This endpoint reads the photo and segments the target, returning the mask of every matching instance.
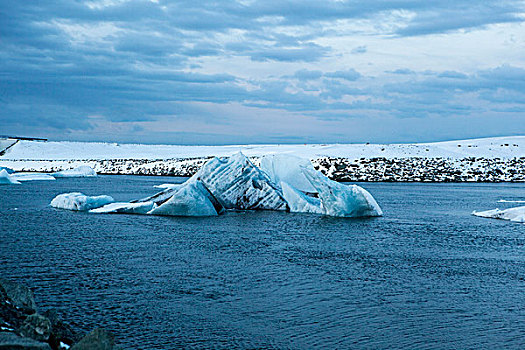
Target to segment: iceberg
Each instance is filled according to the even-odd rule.
[[[274,184],[279,184],[284,182],[290,185],[294,188],[303,192],[313,193],[317,192],[310,182],[303,173],[302,168],[307,168],[315,172],[310,160],[291,155],[283,154],[264,155],[260,161],[260,169],[267,174]]]
[[[16,184],[20,184],[20,182],[18,181],[9,174],[7,170],[3,169],[1,170],[0,171],[0,185]]]
[[[170,216],[216,216],[222,209],[219,205],[219,211],[214,204],[208,191],[200,181],[196,180],[189,180],[184,185],[177,188],[175,193],[167,200],[158,206],[153,208],[148,214]]]
[[[525,223],[525,206],[519,206],[521,207],[516,207],[503,210],[497,209],[490,210],[478,212],[473,210],[472,214],[479,217],[489,218],[513,221],[511,222]]]
[[[11,174],[11,177],[16,180],[21,182],[30,181],[52,181],[57,180],[52,176],[48,174],[40,173],[33,173],[19,172],[21,173],[17,173]]]
[[[51,201],[50,205],[55,208],[71,210],[78,211],[86,211],[100,207],[115,201],[111,196],[104,195],[98,196],[87,196],[82,193],[78,192],[74,192],[72,193],[66,193],[58,195]]]
[[[80,166],[73,169],[65,170],[53,173],[52,175],[57,178],[79,177],[94,177],[98,176],[94,169],[88,166],[84,165],[85,166]]]
[[[225,209],[250,210],[287,210],[288,206],[279,189],[272,182],[265,173],[260,170],[244,155],[240,151],[230,157],[221,159],[217,158],[213,158],[203,165],[199,171],[188,181],[195,180],[199,180],[210,193]]]
[[[16,172],[12,169],[7,167],[4,167],[0,166],[0,171],[3,170],[7,170],[5,171],[9,174],[12,174]]]
[[[146,214],[153,209],[154,203],[150,201],[146,202],[137,202],[133,203],[127,202],[118,202],[112,203],[90,210],[91,213],[108,213],[116,214],[114,213],[135,214]]]
[[[303,172],[312,185],[317,190],[321,204],[321,211],[326,215],[340,217],[367,217],[382,216],[383,212],[375,200],[369,192],[362,188],[356,185],[344,185],[329,179],[323,175],[308,168],[302,168]]]
[[[304,213],[308,213],[323,214],[323,211],[321,207],[321,202],[319,198],[309,196],[301,191],[297,189],[285,182],[280,183],[282,190],[283,196],[287,202],[291,212]]]

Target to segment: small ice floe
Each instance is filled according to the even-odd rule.
[[[525,200],[508,200],[500,199],[502,200],[498,200],[498,203],[525,203]]]
[[[0,171],[0,185],[21,184],[20,183],[19,181],[18,181],[4,169],[3,169],[1,170]]]
[[[521,223],[525,223],[525,205],[520,207],[511,208],[503,210],[497,209],[483,211],[479,212],[475,211],[472,214],[479,217],[490,218],[504,220]]]
[[[51,201],[50,205],[55,208],[71,210],[78,211],[86,211],[104,206],[104,205],[115,202],[111,196],[104,195],[98,196],[87,196],[82,193],[78,192],[74,192],[72,193],[67,193],[61,194],[57,196]]]
[[[89,166],[83,165],[84,166],[80,166],[73,169],[65,170],[53,173],[52,175],[57,178],[81,177],[94,177],[98,176],[94,169]]]
[[[181,186],[181,184],[165,183],[166,184],[155,185],[152,187],[157,188],[164,189],[171,188],[175,188]]]
[[[41,173],[37,173],[21,172],[19,173],[14,173],[10,175],[12,178],[20,182],[31,181],[52,181],[56,180],[55,177],[51,176],[52,175]]]
[[[146,202],[137,202],[133,203],[125,202],[121,202],[111,203],[100,207],[95,209],[90,210],[90,212],[95,213],[113,213],[136,214],[146,214],[154,208],[154,203],[150,201]]]

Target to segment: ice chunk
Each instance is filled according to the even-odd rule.
[[[303,168],[303,172],[312,185],[318,192],[322,210],[325,215],[344,217],[359,217],[382,216],[382,211],[375,200],[368,191],[356,185],[344,185],[329,179],[319,173],[308,168]]]
[[[516,207],[503,210],[497,209],[490,210],[478,212],[474,211],[472,214],[479,217],[507,220],[514,222],[525,223],[525,206],[519,206],[521,207]]]
[[[93,177],[97,176],[97,173],[91,167],[84,165],[85,166],[80,166],[73,169],[65,170],[57,172],[52,174],[53,176],[58,178],[58,177],[62,178],[67,177]]]
[[[311,184],[303,173],[301,168],[307,168],[315,171],[309,159],[307,159],[285,154],[275,154],[271,155],[266,155],[261,158],[260,163],[260,169],[266,173],[274,183],[279,185],[282,181],[303,192],[315,193],[316,189]]]
[[[20,182],[15,179],[4,169],[0,170],[0,185],[16,184],[20,184]]]
[[[320,199],[309,196],[295,188],[285,182],[280,183],[283,195],[289,207],[291,212],[310,213],[323,214],[323,211],[321,207],[321,203]]]
[[[106,195],[96,196],[87,196],[82,193],[78,192],[74,192],[72,193],[67,193],[61,194],[57,196],[51,201],[50,205],[55,208],[72,210],[79,211],[85,211],[97,208],[113,202],[115,200],[111,197]]]
[[[30,181],[52,181],[56,180],[54,177],[48,174],[40,173],[30,173],[20,172],[22,173],[17,173],[11,174],[11,177],[21,182]]]
[[[155,188],[166,189],[171,189],[176,188],[180,186],[181,186],[181,184],[167,183],[163,184],[157,185],[152,186]]]
[[[133,203],[125,202],[121,202],[111,203],[95,209],[90,210],[90,212],[95,213],[114,213],[137,214],[146,214],[154,208],[154,204],[151,200],[147,202],[137,202]]]
[[[170,198],[160,205],[152,209],[149,214],[157,215],[178,216],[215,216],[219,214],[213,203],[210,199],[210,195],[207,190],[199,180],[188,180],[184,185],[180,186]]]
[[[256,209],[287,210],[287,205],[278,188],[271,181],[266,174],[262,172],[245,156],[240,152],[224,159],[214,158],[207,162],[191,179],[199,179],[207,189],[218,201],[225,209]]]
[[[1,167],[0,165],[0,171],[3,170],[7,170],[5,171],[9,174],[12,174],[16,172],[12,169],[7,167]]]

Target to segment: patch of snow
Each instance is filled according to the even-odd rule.
[[[87,196],[82,193],[78,192],[71,193],[67,193],[61,194],[57,196],[51,201],[50,205],[55,208],[71,210],[78,211],[86,211],[104,206],[105,205],[114,202],[114,199],[110,196],[105,195],[97,196]]]
[[[19,184],[21,183],[14,178],[4,169],[3,169],[1,170],[0,171],[0,185]]]
[[[497,219],[506,220],[513,221],[511,222],[525,223],[525,206],[520,206],[522,207],[517,207],[503,210],[497,209],[490,210],[478,212],[476,211],[472,212],[473,215],[480,217]]]
[[[83,166],[79,166],[73,169],[60,171],[52,174],[55,178],[81,177],[93,177],[97,176],[97,175],[94,169],[88,166],[84,165]]]

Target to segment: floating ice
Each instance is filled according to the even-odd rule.
[[[285,182],[281,182],[281,186],[283,195],[289,206],[291,212],[324,214],[321,207],[321,203],[320,199],[309,196],[295,188]]]
[[[245,156],[240,152],[224,159],[214,158],[207,162],[190,180],[194,179],[198,179],[225,209],[237,209],[241,210],[252,209],[287,210],[288,208],[287,204],[279,190],[271,181],[266,174],[262,172]]]
[[[94,169],[88,166],[84,165],[85,166],[80,166],[73,169],[65,170],[57,172],[52,174],[53,176],[58,178],[73,177],[93,177],[97,176],[97,174]]]
[[[307,168],[303,168],[303,172],[312,185],[317,190],[321,204],[322,213],[329,216],[346,217],[363,217],[382,216],[383,214],[381,209],[370,193],[364,189],[356,185],[344,185],[329,179],[317,172]]]
[[[5,171],[9,174],[12,174],[16,172],[12,169],[7,167],[1,167],[0,165],[0,171],[3,170],[7,170]]]
[[[20,182],[15,179],[4,169],[0,170],[0,185],[16,184],[20,184]]]
[[[189,180],[184,185],[180,186],[170,198],[158,206],[152,209],[149,214],[157,215],[180,216],[214,216],[218,215],[218,211],[210,198],[210,194],[200,181],[196,180]]]
[[[525,200],[506,200],[502,199],[497,201],[500,203],[525,203]]]
[[[19,172],[21,173],[17,173],[11,174],[11,177],[16,180],[21,182],[30,181],[52,181],[57,180],[52,176],[48,174],[40,173],[31,173]]]
[[[317,191],[308,180],[304,174],[301,168],[307,168],[315,171],[310,161],[310,160],[286,154],[275,154],[271,155],[266,155],[261,158],[260,165],[261,170],[265,172],[275,184],[279,185],[282,181],[290,185],[296,189],[305,192],[313,193]]]
[[[178,188],[177,187],[181,186],[181,184],[167,183],[163,184],[157,185],[152,186],[155,188],[166,189]]]
[[[96,196],[87,196],[82,193],[78,192],[71,193],[67,193],[61,194],[57,196],[51,201],[50,205],[55,208],[72,210],[79,211],[85,211],[101,207],[107,204],[114,202],[114,199],[111,197],[106,195]]]
[[[146,214],[153,209],[154,203],[150,201],[146,202],[137,202],[133,203],[125,202],[121,202],[111,203],[95,209],[90,210],[90,212],[95,213],[111,213],[140,214]]]
[[[516,207],[503,210],[497,209],[490,210],[478,212],[474,211],[472,214],[479,217],[498,219],[521,223],[525,223],[525,205],[520,207]]]

